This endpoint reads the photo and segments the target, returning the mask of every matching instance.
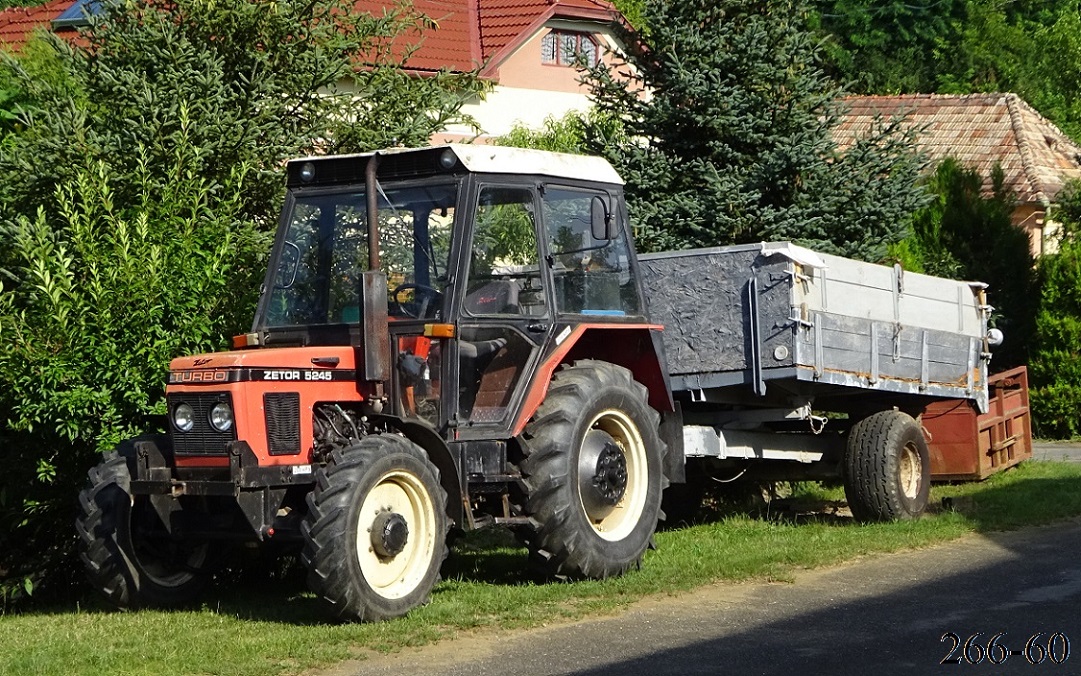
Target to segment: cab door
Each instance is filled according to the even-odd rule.
[[[468,262],[461,287],[458,330],[458,375],[456,425],[460,438],[493,439],[506,438],[512,420],[551,326],[550,301],[542,253],[539,247],[539,204],[535,187],[527,184],[496,184],[483,182],[478,185]]]

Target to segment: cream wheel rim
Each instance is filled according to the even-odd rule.
[[[367,584],[379,595],[389,599],[402,598],[416,589],[427,575],[436,545],[436,515],[432,499],[422,482],[411,472],[399,470],[384,474],[363,500],[358,517],[356,550],[360,569]],[[373,529],[388,513],[400,516],[408,527],[408,535],[403,547],[393,555],[381,555],[373,543]]]
[[[922,465],[918,451],[913,444],[906,444],[902,450],[899,465],[899,480],[902,493],[909,499],[915,499],[918,495],[922,478]]]
[[[614,542],[622,540],[629,536],[640,522],[646,503],[649,486],[647,455],[642,437],[637,427],[627,414],[617,409],[610,409],[597,414],[587,429],[602,431],[611,437],[621,452],[626,465],[626,485],[617,503],[603,510],[589,510],[579,491],[579,501],[592,530],[604,540]]]

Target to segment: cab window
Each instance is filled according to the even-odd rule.
[[[474,316],[499,315],[544,315],[546,311],[540,271],[536,231],[535,205],[532,191],[522,188],[488,186],[480,191],[475,215],[471,257],[463,310],[466,314]]]
[[[594,240],[591,223],[593,201],[600,198],[607,206],[615,202],[604,192],[548,187],[543,194],[543,213],[553,274],[556,310],[562,313],[620,315],[638,314],[640,310],[637,286],[631,272],[629,249],[625,229],[619,226],[617,238],[610,240]]]

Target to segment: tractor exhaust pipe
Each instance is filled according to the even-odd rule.
[[[376,383],[376,399],[383,397],[383,385],[391,378],[391,358],[388,310],[388,280],[380,265],[380,246],[378,220],[377,170],[379,162],[379,153],[374,153],[368,161],[365,172],[366,208],[368,231],[369,267],[361,276],[362,343],[364,379]]]
[[[379,152],[372,154],[367,164],[365,174],[366,200],[366,206],[368,227],[367,238],[369,253],[369,270],[375,271],[380,269],[380,246],[378,222],[378,196],[376,187],[377,183],[377,171],[379,163]]]

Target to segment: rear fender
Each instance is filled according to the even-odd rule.
[[[513,429],[513,436],[519,435],[545,398],[552,377],[560,366],[584,359],[593,359],[615,364],[628,369],[637,381],[648,389],[650,406],[662,413],[674,411],[674,407],[661,338],[661,327],[654,325],[593,325],[583,324],[575,327],[567,338],[539,366],[534,379],[527,391],[522,409]]]

